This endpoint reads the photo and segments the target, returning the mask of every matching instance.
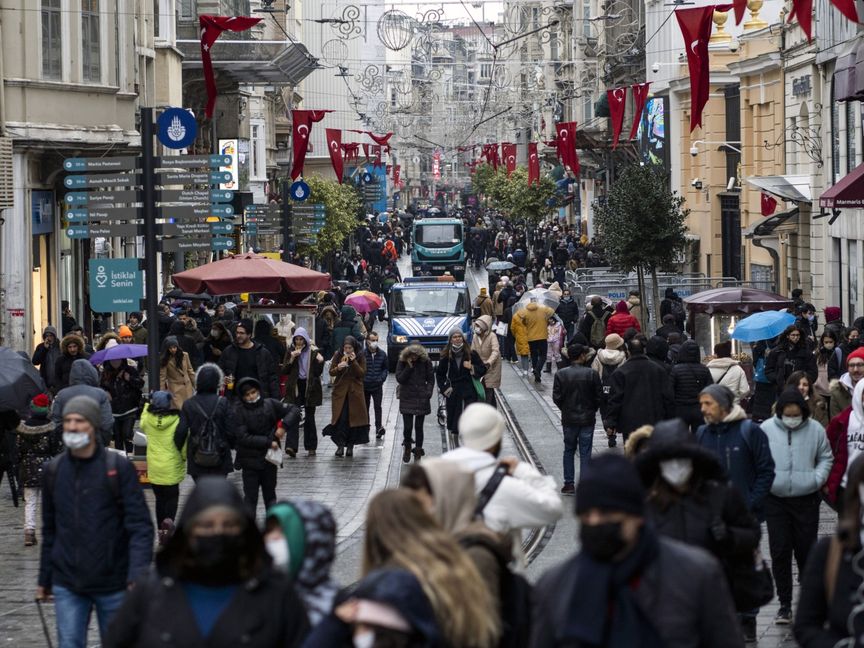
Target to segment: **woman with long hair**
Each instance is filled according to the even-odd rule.
[[[799,391],[804,398],[810,410],[810,415],[812,419],[818,422],[826,429],[830,420],[828,412],[828,402],[815,393],[814,385],[804,370],[791,373],[786,383],[786,388],[792,387]]]
[[[366,373],[365,357],[356,338],[349,334],[335,353],[331,362],[329,373],[333,380],[333,384],[331,400],[332,406],[331,424],[326,427],[322,434],[329,435],[337,446],[336,456],[353,457],[353,445],[369,443],[369,427],[363,380]]]
[[[765,365],[765,375],[775,386],[777,396],[784,389],[786,381],[791,374],[796,371],[805,371],[812,382],[816,381],[818,374],[816,359],[809,347],[806,335],[794,325],[790,325],[781,335],[778,344],[768,355]]]
[[[163,343],[160,357],[159,390],[170,392],[172,396],[172,409],[181,410],[183,403],[194,395],[195,375],[190,358],[187,352],[181,350],[178,340],[175,336],[167,336]]]
[[[481,378],[487,370],[478,353],[465,344],[465,337],[461,329],[455,328],[450,331],[447,344],[442,350],[436,373],[438,391],[446,397],[447,428],[452,435],[458,434],[458,421],[464,409],[468,404],[485,399],[480,397],[473,380]]]
[[[433,364],[423,346],[415,342],[406,347],[400,354],[395,374],[398,385],[399,410],[403,419],[403,462],[408,463],[413,452],[415,462],[418,462],[425,453],[423,449],[424,439],[424,418],[431,413],[430,399],[434,390],[435,382]]]
[[[363,576],[382,568],[395,568],[407,570],[417,578],[430,601],[440,628],[450,646],[462,648],[488,648],[496,645],[501,633],[495,604],[477,569],[453,537],[439,526],[412,492],[398,489],[381,491],[370,502],[367,515],[363,561]]]

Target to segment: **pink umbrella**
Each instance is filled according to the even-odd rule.
[[[381,306],[383,302],[380,296],[370,291],[360,290],[353,293],[346,298],[344,303],[352,307],[358,312],[364,314],[378,310]]]

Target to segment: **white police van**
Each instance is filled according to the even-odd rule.
[[[442,349],[446,344],[450,330],[460,328],[469,344],[471,339],[471,302],[465,282],[458,282],[451,276],[445,275],[438,277],[410,277],[393,286],[388,305],[388,353],[389,371],[394,372],[401,352],[409,343],[418,342],[425,347],[431,359],[438,360]]]

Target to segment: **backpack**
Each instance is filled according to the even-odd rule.
[[[192,400],[192,404],[205,419],[200,431],[195,435],[196,447],[192,459],[196,465],[206,468],[214,468],[222,465],[223,459],[223,442],[219,437],[214,419],[215,413],[223,399],[219,397],[210,415],[206,414],[197,402]]]
[[[121,517],[124,511],[123,500],[119,484],[119,453],[105,449],[106,455],[105,459],[106,467],[106,475],[111,493]],[[47,462],[43,465],[43,489],[53,497],[54,486],[59,463],[63,456],[63,453]]]
[[[621,365],[608,365],[600,361],[602,369],[600,374],[603,391],[603,395],[608,397],[611,392],[611,376]]]
[[[594,312],[589,310],[588,314],[594,320],[591,326],[590,333],[590,343],[595,347],[600,347],[604,344],[606,335],[606,324],[603,317],[598,318]]]

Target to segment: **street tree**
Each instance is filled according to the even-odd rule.
[[[340,184],[336,181],[313,175],[304,178],[310,189],[309,203],[324,204],[326,215],[325,224],[322,230],[318,232],[317,241],[314,245],[303,244],[297,247],[301,250],[321,260],[329,253],[339,249],[344,241],[357,227],[357,215],[362,203],[359,195],[355,188],[350,183]]]
[[[517,167],[509,176],[502,167],[495,171],[491,165],[483,164],[478,166],[472,178],[472,183],[476,193],[484,196],[488,205],[498,210],[515,221],[524,220],[528,225],[536,224],[554,212],[553,200],[555,193],[555,183],[546,176],[541,177],[540,182],[528,186],[528,172],[524,167]]]
[[[645,297],[644,272],[651,273],[655,321],[659,323],[659,300],[657,276],[658,270],[671,269],[685,246],[687,229],[685,223],[689,210],[683,207],[685,199],[676,192],[670,190],[667,176],[660,170],[649,165],[634,164],[625,168],[610,188],[605,200],[594,206],[594,221],[598,240],[610,262],[617,268],[626,272],[637,270],[640,294]],[[648,310],[643,308],[643,319]],[[646,322],[641,323],[644,331]]]

